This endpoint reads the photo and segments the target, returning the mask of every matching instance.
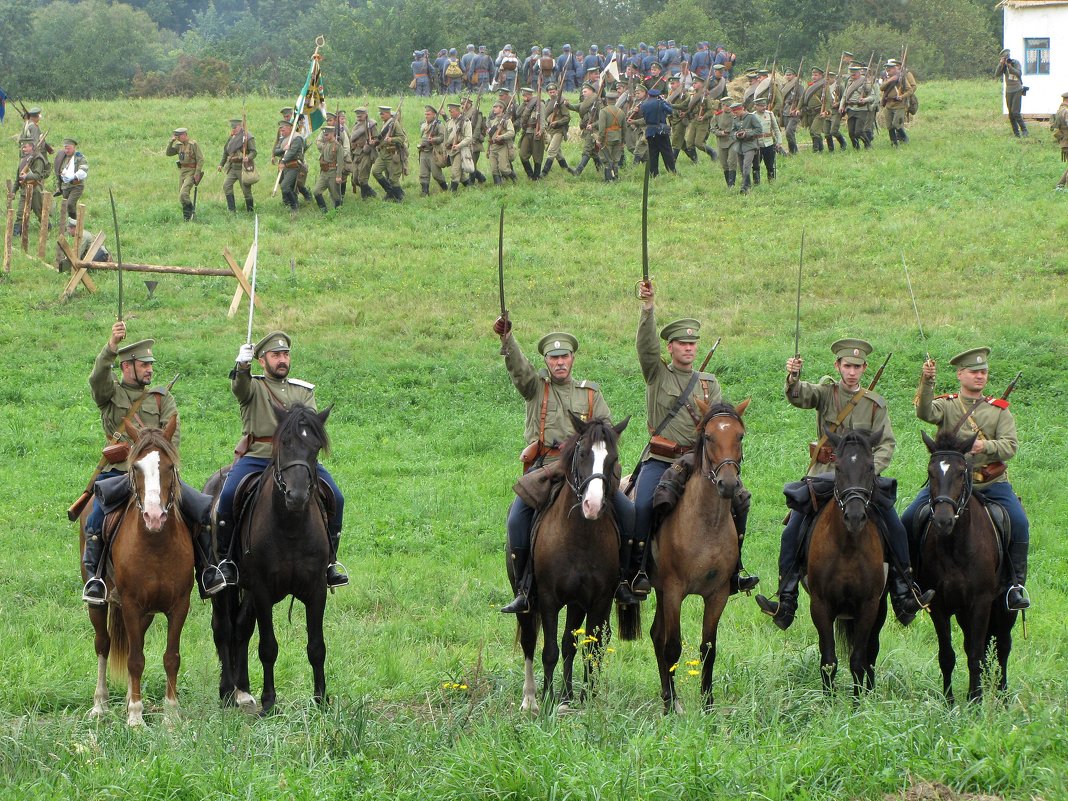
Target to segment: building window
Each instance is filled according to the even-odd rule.
[[[1024,70],[1025,74],[1032,75],[1050,75],[1050,38],[1024,38],[1024,44],[1025,57]]]

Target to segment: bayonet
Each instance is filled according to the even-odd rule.
[[[123,265],[121,253],[121,243],[115,202],[112,191],[109,187],[109,197],[112,211],[115,239],[118,273],[118,298],[117,321],[123,321]],[[79,243],[75,243],[75,247],[79,247]]]
[[[503,242],[505,209],[503,205],[500,210],[498,240],[498,267],[499,289],[500,316],[504,321],[505,332],[502,336],[502,342],[500,352],[501,355],[507,355],[508,349],[505,343],[507,338],[508,318],[508,313],[505,302],[504,279],[504,259]]]

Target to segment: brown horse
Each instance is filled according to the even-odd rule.
[[[162,431],[154,428],[137,429],[127,422],[127,431],[135,441],[130,455],[132,494],[110,546],[111,570],[106,576],[111,602],[108,607],[89,606],[89,615],[95,630],[95,648],[98,658],[98,674],[92,716],[104,715],[108,705],[106,677],[109,659],[112,676],[123,678],[128,688],[127,699],[128,725],[144,725],[141,680],[145,665],[144,638],[156,612],[165,614],[169,623],[164,658],[166,677],[165,711],[169,718],[177,717],[177,678],[180,662],[180,637],[188,611],[193,580],[193,553],[190,532],[178,509],[180,491],[177,454],[170,442],[178,423],[176,415]],[[82,515],[81,545],[84,550],[84,522],[88,507]],[[83,581],[88,579],[83,565]]]
[[[835,629],[851,650],[849,661],[855,696],[874,687],[874,666],[879,650],[879,635],[886,618],[886,574],[883,544],[877,525],[868,514],[876,481],[873,448],[881,439],[882,431],[850,430],[841,435],[825,431],[835,451],[834,496],[836,503],[825,505],[814,522],[808,554],[806,587],[811,597],[811,616],[818,633],[821,656],[821,678],[825,690],[832,691],[837,667]]]
[[[611,503],[619,484],[618,459],[618,437],[629,423],[629,417],[613,427],[610,420],[594,419],[588,423],[571,413],[576,433],[563,444],[559,458],[566,479],[559,493],[538,521],[532,548],[535,594],[531,613],[517,615],[518,636],[524,653],[525,674],[521,710],[538,713],[533,664],[539,625],[545,633],[542,660],[544,673],[543,700],[552,698],[553,675],[562,648],[564,661],[560,711],[566,711],[573,699],[573,662],[581,644],[586,685],[590,689],[611,634],[609,619],[614,593],[619,580],[619,537]],[[619,607],[621,639],[636,638],[638,606]],[[559,613],[566,606],[566,622],[559,647],[556,642]],[[517,579],[508,560],[509,575],[514,587]]]
[[[918,576],[923,586],[936,589],[930,612],[938,640],[938,656],[946,699],[953,704],[952,675],[955,664],[950,618],[955,615],[963,634],[969,674],[968,699],[974,701],[982,698],[982,677],[986,669],[989,648],[995,641],[999,668],[998,689],[1005,692],[1007,686],[1007,664],[1012,642],[1011,633],[1018,613],[1007,609],[1003,599],[1001,576],[1001,559],[996,532],[986,509],[972,491],[971,468],[967,458],[976,436],[960,441],[944,431],[933,441],[924,431],[921,436],[931,455],[928,470],[932,515],[927,535],[923,542]]]
[[[706,708],[713,704],[712,677],[715,660],[718,625],[730,593],[730,580],[739,560],[738,538],[731,512],[732,499],[741,485],[739,478],[742,459],[742,444],[745,428],[741,418],[749,404],[747,399],[736,407],[724,402],[702,410],[704,415],[698,426],[699,435],[694,450],[694,466],[680,501],[660,526],[653,543],[653,568],[650,575],[656,594],[656,608],[651,634],[658,665],[665,712],[683,712],[682,704],[676,693],[674,673],[682,653],[680,616],[682,602],[687,595],[699,595],[705,600],[700,651],[702,664],[701,689]]]

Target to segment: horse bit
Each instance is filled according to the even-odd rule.
[[[718,485],[719,479],[718,474],[720,470],[729,465],[734,465],[740,477],[741,467],[742,456],[737,460],[731,458],[727,458],[713,465],[706,470],[702,470],[703,477],[713,483]],[[738,419],[735,415],[724,412],[720,412],[711,416],[709,422],[718,417],[727,417],[733,419]],[[704,449],[705,445],[705,437],[702,431],[701,440],[701,448]],[[702,459],[703,464],[711,460],[706,459]]]
[[[288,462],[283,466],[280,467],[276,461],[274,464],[273,477],[275,485],[284,494],[288,492],[287,486],[282,476],[283,472],[293,467],[301,466],[305,468],[308,472],[312,488],[312,492],[316,492],[317,482],[315,479],[316,473],[312,468],[308,461],[301,459],[297,459]]]
[[[867,488],[859,486],[850,486],[840,493],[837,480],[834,485],[833,495],[841,511],[844,513],[845,509],[845,505],[851,501],[860,499],[863,503],[863,507],[866,512],[871,503],[875,487],[875,478],[873,474],[871,485]]]

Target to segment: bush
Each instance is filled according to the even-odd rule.
[[[212,57],[200,58],[181,54],[174,69],[167,73],[156,71],[145,73],[139,70],[134,76],[130,94],[135,97],[191,97],[199,95],[219,96],[233,94],[236,90],[236,85],[231,81],[229,65],[225,62]]]

